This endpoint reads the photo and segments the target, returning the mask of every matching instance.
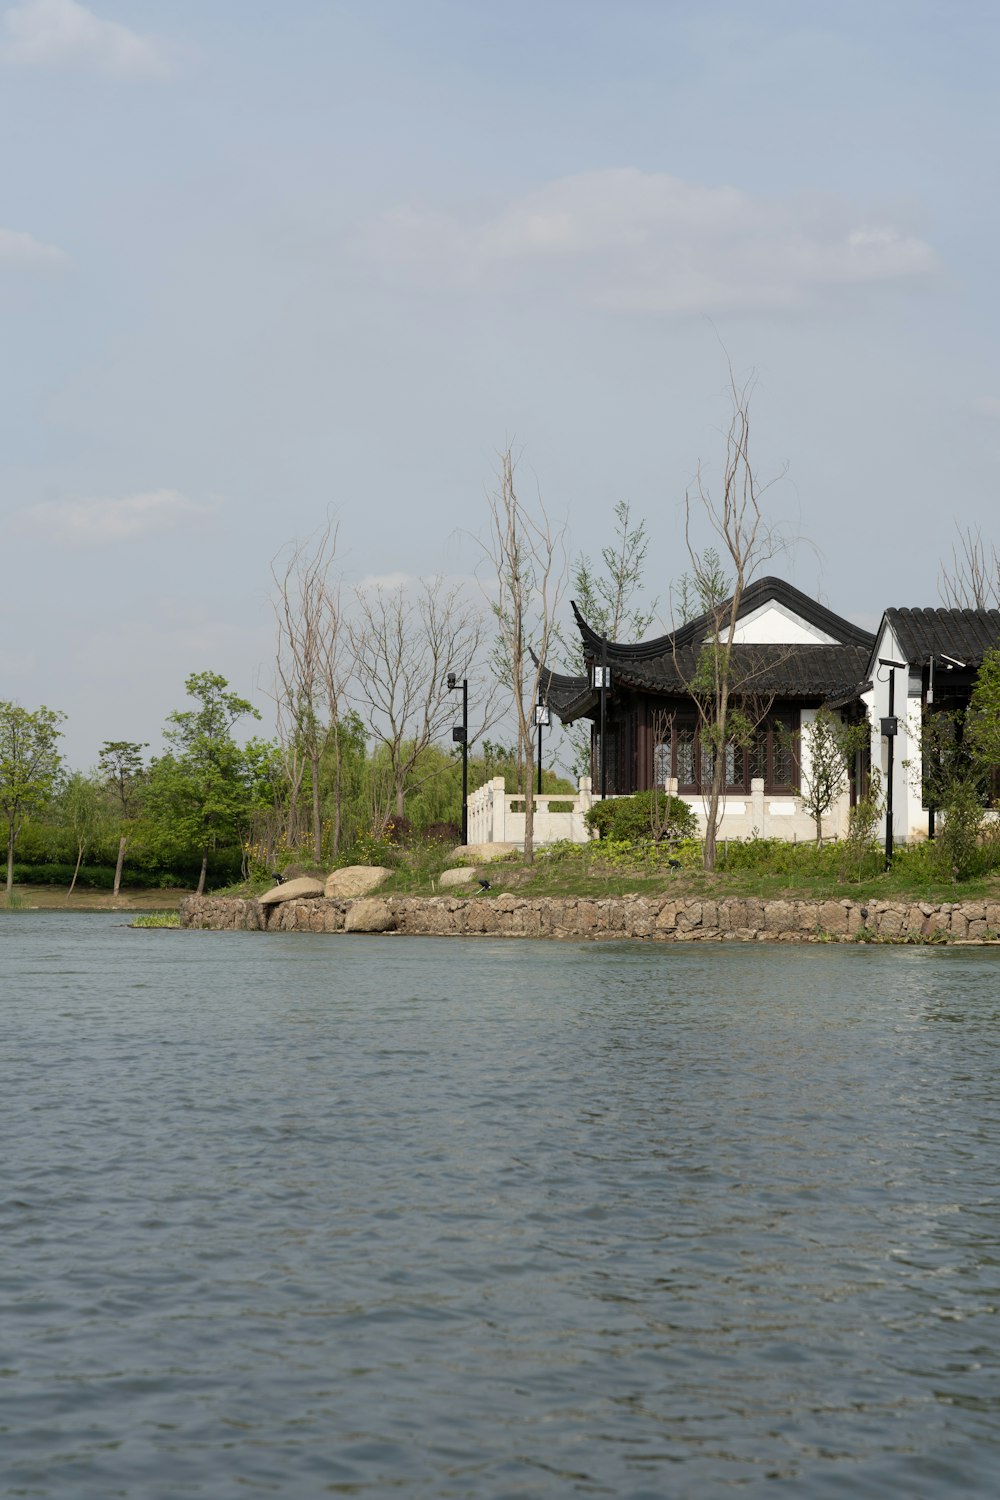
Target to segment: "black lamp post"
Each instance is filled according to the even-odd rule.
[[[878,665],[890,669],[889,686],[889,714],[881,720],[881,734],[888,739],[887,789],[886,800],[885,859],[886,870],[891,866],[893,851],[894,742],[898,729],[898,720],[895,714],[895,670],[906,669],[907,664],[888,659],[879,658]]]
[[[550,726],[550,711],[548,705],[540,700],[535,706],[535,724],[537,728],[538,738],[537,791],[540,796],[542,792],[542,750],[543,728]]]
[[[607,691],[610,686],[610,670],[607,664],[607,650],[605,642],[602,649],[602,664],[592,666],[592,686],[600,692],[600,793],[602,800],[606,797],[607,788],[606,751],[606,705]]]
[[[462,698],[462,724],[452,728],[452,740],[462,745],[462,802],[461,843],[466,846],[468,842],[468,688],[467,679],[463,678],[461,682]],[[450,671],[447,676],[447,688],[454,691],[459,686],[456,674]]]

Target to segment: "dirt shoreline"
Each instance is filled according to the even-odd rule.
[[[183,900],[192,894],[189,889],[181,888],[156,889],[123,889],[116,899],[110,891],[78,890],[68,897],[65,889],[60,887],[15,885],[13,894],[20,904],[11,910],[12,914],[19,910],[73,912],[105,911],[121,913],[178,910]],[[0,914],[3,914],[3,905],[0,899]]]

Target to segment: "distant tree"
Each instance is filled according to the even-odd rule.
[[[62,763],[57,745],[65,715],[44,707],[30,711],[11,701],[0,701],[0,812],[7,823],[7,850],[6,891],[9,898],[13,885],[14,850],[17,837],[26,817],[42,808],[55,790]]]
[[[492,600],[497,630],[492,662],[498,680],[511,694],[517,729],[518,760],[525,803],[525,862],[533,861],[534,814],[532,753],[535,733],[534,717],[544,665],[556,642],[558,606],[565,580],[563,541],[565,527],[554,527],[540,499],[532,511],[516,492],[514,455],[509,447],[500,456],[499,486],[489,499],[488,535],[481,543],[489,569],[488,592]]]
[[[119,894],[125,855],[140,810],[142,790],[146,779],[146,772],[143,762],[143,751],[148,747],[146,743],[123,741],[104,742],[99,755],[98,765],[116,824],[119,838],[113,892],[116,899]]]
[[[445,733],[455,720],[456,700],[446,684],[449,671],[459,680],[480,675],[488,624],[482,612],[466,600],[460,587],[447,588],[439,577],[389,589],[377,586],[358,589],[350,629],[353,651],[356,698],[371,733],[382,750],[380,760],[385,769],[384,783],[389,793],[385,814],[394,805],[396,817],[404,817],[406,793],[421,786],[424,774],[437,774],[423,758],[425,750]],[[491,700],[486,694],[487,706],[482,718],[489,724]]]
[[[609,641],[641,640],[656,616],[657,601],[640,602],[649,543],[645,519],[634,523],[629,503],[623,500],[614,505],[614,540],[601,550],[602,573],[585,553],[579,554],[570,569],[570,585],[572,596],[581,613],[593,629]],[[587,723],[569,726],[567,736],[572,747],[572,769],[577,776],[590,774],[591,740],[589,727]],[[582,644],[577,638],[569,646],[559,631],[562,663],[570,673],[582,673],[587,669]]]
[[[712,771],[705,802],[704,865],[708,871],[715,868],[717,836],[723,809],[729,748],[747,749],[773,701],[773,695],[761,694],[758,685],[762,665],[753,654],[735,654],[737,627],[745,590],[761,563],[783,544],[766,520],[760,503],[767,485],[760,482],[750,460],[752,377],[740,386],[730,370],[730,421],[726,432],[721,489],[714,496],[707,488],[699,466],[695,494],[686,496],[685,531],[693,587],[698,598],[709,600],[705,640],[688,687],[698,713],[702,752]],[[701,515],[719,540],[720,554],[712,548],[699,551],[692,540],[695,511]],[[731,573],[728,597],[717,597],[724,573]]]
[[[172,750],[152,763],[149,785],[149,806],[161,829],[168,829],[173,840],[198,853],[201,862],[197,891],[203,893],[210,854],[221,845],[238,843],[249,830],[255,808],[267,794],[274,749],[254,741],[243,749],[234,742],[231,731],[242,717],[260,718],[250,702],[229,691],[226,679],[211,672],[189,675],[185,685],[188,695],[196,699],[196,708],[171,713],[163,733]]]
[[[76,852],[74,872],[66,895],[72,895],[84,857],[100,837],[107,825],[109,810],[104,787],[98,779],[75,771],[62,786],[58,809],[61,821],[71,836]]]
[[[351,637],[345,626],[339,582],[332,572],[336,556],[338,528],[329,518],[312,543],[294,546],[281,562],[272,562],[272,573],[277,589],[275,611],[278,634],[276,657],[276,695],[279,739],[288,787],[288,844],[298,844],[298,801],[306,771],[309,775],[312,857],[319,864],[323,850],[323,781],[332,779],[332,853],[338,854],[342,838],[344,759],[351,733],[345,702],[353,663]],[[332,778],[323,778],[324,764],[332,761]]]
[[[959,530],[958,542],[953,545],[950,563],[943,565],[939,577],[939,593],[945,605],[951,608],[986,610],[1000,607],[1000,556],[995,545],[986,546],[980,528],[969,527]]]

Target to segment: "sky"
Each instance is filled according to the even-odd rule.
[[[939,604],[938,577],[962,527],[1000,542],[1000,300],[997,296],[1000,12],[991,0],[837,0],[613,0],[126,0],[0,0],[0,697],[64,710],[67,760],[85,770],[109,738],[159,742],[190,673],[213,670],[257,703],[271,730],[272,561],[335,516],[344,583],[477,573],[500,450],[515,447],[521,490],[566,526],[570,552],[595,554],[611,539],[613,505],[624,498],[649,527],[648,583],[667,628],[670,584],[685,570],[684,503],[700,471],[710,492],[720,472],[729,372],[753,381],[751,452],[769,516],[793,540],[768,569],[871,629],[885,607]]]

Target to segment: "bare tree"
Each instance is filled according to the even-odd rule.
[[[564,585],[566,568],[564,541],[565,526],[555,529],[539,497],[534,515],[519,498],[515,485],[515,463],[509,447],[500,454],[499,488],[489,497],[489,532],[481,544],[489,563],[496,631],[493,661],[498,680],[511,692],[518,733],[518,762],[525,804],[525,862],[532,863],[534,839],[534,806],[532,788],[532,751],[534,736],[534,716],[544,664],[556,640],[556,613]]]
[[[271,563],[277,594],[274,606],[278,630],[275,672],[278,734],[289,794],[288,842],[294,847],[300,839],[299,808],[302,787],[308,770],[310,789],[310,837],[316,863],[323,857],[322,775],[325,756],[333,754],[333,853],[338,853],[341,833],[342,710],[351,669],[350,640],[343,624],[339,584],[330,576],[336,557],[338,528],[330,518],[311,542],[293,546],[282,562]]]
[[[971,526],[959,531],[958,541],[953,545],[950,565],[943,565],[939,577],[939,593],[945,606],[958,609],[994,609],[1000,607],[1000,556],[995,545],[990,545],[988,551],[980,530]]]
[[[690,563],[690,577],[695,596],[706,602],[707,632],[689,688],[698,711],[702,744],[711,757],[711,784],[705,803],[704,867],[715,868],[717,835],[723,807],[728,746],[747,747],[771,706],[773,695],[762,694],[758,687],[766,653],[734,653],[743,594],[758,567],[785,544],[764,517],[760,501],[772,482],[761,485],[750,461],[750,407],[755,379],[738,384],[730,367],[730,419],[726,437],[721,493],[714,498],[707,488],[699,465],[695,493],[685,497],[685,537]],[[699,551],[693,540],[693,514],[702,514],[719,544]],[[728,597],[718,598],[720,580],[728,574]]]
[[[370,731],[382,745],[397,816],[404,816],[406,793],[421,784],[420,761],[428,747],[441,737],[456,709],[445,679],[450,671],[460,678],[477,679],[487,636],[487,622],[482,612],[468,601],[460,584],[448,589],[440,577],[390,589],[374,586],[355,591],[356,610],[348,626],[354,653],[354,692]],[[490,724],[488,698],[480,729],[470,735],[470,742]]]

